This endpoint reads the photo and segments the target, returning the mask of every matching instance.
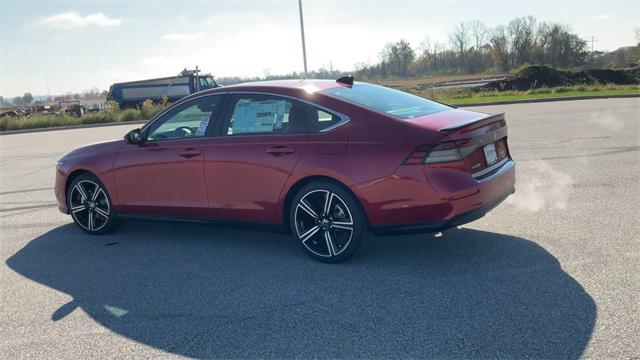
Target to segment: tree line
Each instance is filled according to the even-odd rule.
[[[425,38],[417,50],[413,49],[408,41],[403,40],[385,45],[380,54],[380,60],[376,65],[360,64],[356,66],[356,74],[366,78],[389,77],[403,77],[428,73],[454,73],[505,72],[524,65],[540,65],[561,68],[577,67],[587,65],[590,59],[589,44],[572,31],[570,27],[565,25],[539,21],[532,16],[514,18],[508,24],[490,28],[480,21],[462,22],[456,25],[448,36],[448,42],[444,43]]]

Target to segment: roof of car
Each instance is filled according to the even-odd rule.
[[[319,90],[336,87],[341,85],[334,80],[314,79],[296,79],[292,80],[279,80],[259,81],[242,83],[225,86],[226,88],[249,87],[264,87],[279,88],[302,89],[307,89],[311,87],[315,87]]]
[[[206,90],[189,95],[183,98],[180,102],[185,101],[198,96],[209,94],[222,93],[230,91],[242,92],[243,91],[268,91],[268,92],[281,90],[284,93],[300,92],[308,94],[312,94],[322,90],[348,85],[339,83],[335,80],[317,79],[294,79],[292,80],[278,80],[260,81],[240,83],[231,85],[226,85]]]

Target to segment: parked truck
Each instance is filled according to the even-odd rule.
[[[128,108],[138,106],[147,99],[156,102],[162,101],[162,97],[166,96],[169,102],[174,102],[187,95],[206,89],[218,87],[215,81],[211,75],[199,75],[200,70],[184,70],[177,76],[127,82],[117,83],[111,85],[107,99],[117,102],[121,108]]]

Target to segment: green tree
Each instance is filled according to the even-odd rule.
[[[33,101],[33,97],[31,93],[28,92],[23,95],[22,100],[24,104],[31,104]]]
[[[381,52],[381,59],[383,64],[386,65],[387,69],[392,75],[401,76],[405,76],[409,75],[409,69],[415,59],[415,52],[411,47],[408,41],[403,39],[395,43],[387,43]]]

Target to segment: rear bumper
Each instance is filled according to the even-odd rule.
[[[376,235],[385,235],[431,232],[437,232],[445,230],[452,227],[458,226],[472,222],[481,218],[494,208],[504,201],[507,197],[515,192],[515,187],[494,200],[484,205],[467,212],[463,213],[448,220],[438,221],[433,221],[410,224],[372,226],[371,231]]]
[[[515,162],[510,159],[485,174],[478,176],[471,176],[455,170],[443,169],[429,169],[425,174],[427,182],[422,184],[416,181],[411,185],[396,187],[404,191],[401,197],[394,193],[401,201],[382,203],[388,207],[393,206],[390,210],[372,212],[376,217],[373,222],[370,216],[370,226],[373,234],[390,234],[420,232],[435,232],[479,219],[504,200],[515,191]],[[410,174],[398,178],[411,178]],[[391,192],[379,192],[386,195]],[[406,170],[412,170],[410,166]],[[417,178],[417,174],[412,177]]]

